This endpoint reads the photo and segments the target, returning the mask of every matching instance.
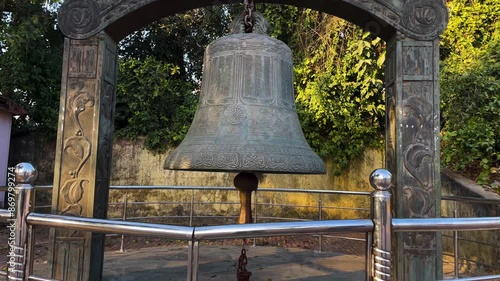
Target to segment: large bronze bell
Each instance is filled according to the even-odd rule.
[[[296,111],[293,89],[293,70],[291,49],[282,42],[267,35],[268,23],[259,13],[253,13],[253,1],[245,0],[246,12],[232,23],[232,34],[219,39],[210,44],[205,51],[202,86],[198,108],[190,128],[184,140],[167,158],[164,164],[164,169],[241,172],[234,178],[234,183],[240,194],[240,205],[239,223],[252,223],[251,194],[258,188],[258,180],[254,172],[275,173],[295,173],[312,174],[325,173],[324,163],[312,150],[307,143],[301,129]],[[244,241],[238,264],[237,281],[249,281],[251,274],[246,268],[247,261]]]
[[[234,33],[214,41],[206,48],[204,60],[203,79],[199,105],[190,128],[183,142],[169,155],[164,164],[164,169],[208,171],[218,171],[315,174],[325,173],[324,163],[312,150],[307,143],[301,129],[296,111],[293,88],[293,70],[291,49],[282,42],[267,35],[267,22],[260,14],[254,13],[253,33],[238,33],[243,31],[243,25],[236,20],[232,28]]]

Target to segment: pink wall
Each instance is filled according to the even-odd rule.
[[[7,169],[9,152],[9,148],[11,132],[11,128],[12,114],[6,111],[0,111],[0,186],[6,186],[7,178]],[[4,192],[0,192],[0,208],[3,204],[4,198]]]

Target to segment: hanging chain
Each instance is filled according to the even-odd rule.
[[[246,267],[248,262],[246,254],[245,243],[246,245],[246,239],[243,239],[243,243],[241,251],[241,254],[238,260],[237,277],[237,281],[250,281],[250,276],[253,274],[247,270]]]
[[[252,0],[244,0],[245,12],[244,25],[245,23],[245,31],[246,33],[250,33],[253,31],[253,27],[252,16],[253,18],[252,12],[254,11],[255,7],[254,1]]]

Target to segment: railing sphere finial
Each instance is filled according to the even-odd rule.
[[[383,169],[376,169],[371,173],[370,178],[370,183],[375,190],[382,191],[386,191],[391,187],[392,183],[392,177],[391,173],[387,170]]]
[[[20,163],[15,166],[15,170],[14,172],[17,185],[18,184],[30,184],[34,181],[35,181],[38,175],[38,172],[31,163]]]

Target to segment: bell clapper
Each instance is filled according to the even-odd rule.
[[[240,212],[239,219],[238,223],[243,224],[248,223],[252,223],[252,216],[251,205],[252,199],[251,199],[253,191],[257,190],[258,186],[258,181],[257,177],[254,173],[240,172],[234,179],[234,183],[235,187],[239,190],[240,200]]]

